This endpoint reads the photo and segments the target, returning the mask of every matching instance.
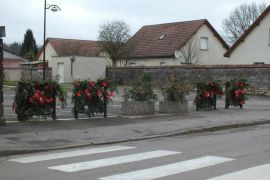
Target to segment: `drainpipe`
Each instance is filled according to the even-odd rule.
[[[72,80],[74,80],[73,75],[73,63],[74,63],[76,59],[73,55],[70,59],[71,63],[71,76]]]

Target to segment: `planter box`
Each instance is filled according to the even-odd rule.
[[[188,112],[188,101],[185,100],[182,104],[182,102],[166,101],[160,101],[159,104],[159,113],[184,113]]]
[[[125,101],[127,102],[122,102],[121,111],[122,115],[127,115],[131,116],[140,115],[148,115],[155,114],[155,104],[154,102],[142,101]]]

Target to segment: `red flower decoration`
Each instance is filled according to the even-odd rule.
[[[81,92],[79,90],[76,95],[78,96],[76,97],[80,97],[81,96]]]
[[[96,85],[91,79],[89,82],[90,86],[95,87]]]
[[[85,92],[87,98],[90,99],[91,97],[91,93],[90,89],[87,89],[83,92]]]
[[[107,97],[105,98],[109,99],[113,99],[111,98],[115,96],[115,92],[107,92]]]
[[[99,98],[100,97],[102,96],[102,91],[103,90],[99,89],[96,94]]]
[[[209,97],[210,96],[210,92],[208,91],[204,91],[204,95],[205,97]]]
[[[54,103],[53,102],[53,98],[51,97],[49,98],[46,99],[46,100],[48,104]]]
[[[107,87],[108,83],[107,81],[103,81],[102,84],[103,87]]]

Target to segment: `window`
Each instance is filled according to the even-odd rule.
[[[160,36],[159,39],[160,40],[164,39],[167,35],[168,34],[164,34]]]
[[[206,37],[201,37],[200,40],[200,49],[203,50],[208,50],[208,38]]]

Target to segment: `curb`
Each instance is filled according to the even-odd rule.
[[[180,131],[175,131],[170,133],[166,133],[155,135],[146,136],[135,138],[131,138],[121,139],[109,141],[93,142],[81,144],[73,145],[60,146],[47,148],[23,149],[24,148],[18,149],[4,150],[0,150],[0,157],[3,156],[15,155],[31,153],[42,152],[54,150],[59,150],[77,148],[89,146],[107,145],[112,144],[123,143],[128,142],[145,140],[152,139],[167,137],[180,136],[210,132],[223,131],[221,130],[234,129],[248,127],[262,125],[266,124],[270,124],[270,120],[264,120],[260,121],[256,121],[244,123],[229,124],[217,126],[213,126],[202,128],[189,129]]]

